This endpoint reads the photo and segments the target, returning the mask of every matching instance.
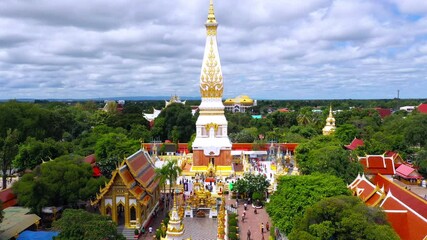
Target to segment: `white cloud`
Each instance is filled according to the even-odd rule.
[[[376,98],[393,97],[397,87],[409,97],[425,97],[427,69],[425,65],[427,61],[427,2],[423,0],[390,0],[382,1],[360,0],[308,0],[300,1],[278,0],[215,0],[216,17],[219,23],[218,34],[219,49],[225,82],[225,97],[247,94],[255,98]],[[28,1],[3,0],[0,6],[0,85],[0,98],[14,98],[27,97],[44,98],[167,95],[199,96],[198,83],[205,40],[205,23],[209,1],[191,0],[165,1],[132,1],[128,0],[106,1],[84,1],[76,0],[50,1],[46,0]]]

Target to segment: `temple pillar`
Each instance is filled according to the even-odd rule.
[[[130,228],[130,217],[129,200],[129,194],[127,191],[125,194],[125,213],[124,211],[125,217],[125,226],[126,228]]]
[[[137,222],[137,226],[141,226],[141,225],[143,221],[143,219],[141,213],[141,207],[140,203],[137,202],[136,205],[136,214]]]
[[[113,190],[112,199],[112,220],[117,224],[118,224],[117,213],[116,197],[116,193],[114,188]]]
[[[101,215],[106,215],[105,202],[105,198],[103,198],[102,200],[101,198],[101,202],[100,211]]]

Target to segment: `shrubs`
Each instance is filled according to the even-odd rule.
[[[237,214],[233,213],[230,213],[228,216],[228,239],[233,240],[238,240],[238,225]]]

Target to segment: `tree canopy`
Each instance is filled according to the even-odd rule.
[[[13,192],[17,195],[19,204],[31,208],[33,212],[40,213],[43,207],[52,206],[76,206],[78,200],[86,200],[92,197],[98,190],[101,185],[105,183],[106,179],[102,177],[97,179],[92,179],[92,169],[90,165],[83,162],[81,157],[77,156],[63,156],[40,165],[31,173],[26,174],[17,182],[13,186]]]
[[[61,232],[57,238],[67,240],[79,240],[83,239],[98,240],[125,240],[126,238],[121,234],[117,232],[117,227],[115,223],[114,223],[109,216],[104,216],[97,214],[87,212],[83,210],[67,209],[63,212],[61,219],[53,222],[53,228]]]
[[[153,137],[159,137],[163,140],[177,138],[181,142],[188,142],[191,136],[195,131],[195,119],[192,114],[190,107],[182,104],[177,103],[173,103],[164,109],[154,121],[154,127],[152,131]],[[175,127],[175,132],[173,131]]]
[[[319,136],[299,145],[296,150],[296,157],[298,166],[303,174],[310,174],[315,172],[332,174],[348,182],[352,181],[357,175],[364,170],[358,161],[353,161],[350,155],[350,152],[343,149],[341,142],[332,136]]]
[[[291,240],[300,240],[302,235],[306,239],[317,239],[321,240],[340,239],[355,239],[382,240],[386,239],[390,240],[399,239],[398,235],[394,232],[393,228],[389,225],[384,212],[379,208],[368,207],[356,197],[352,196],[337,196],[323,199],[311,206],[307,207],[303,216],[297,222],[288,237]]]
[[[277,189],[270,197],[270,201],[267,205],[267,211],[275,226],[280,230],[288,234],[289,234],[295,225],[295,221],[298,217],[302,217],[307,207],[312,205],[322,199],[329,197],[341,195],[349,195],[350,193],[343,180],[332,175],[322,174],[316,174],[314,175],[288,176],[279,177]]]
[[[254,200],[264,200],[266,191],[270,184],[265,175],[261,174],[256,175],[251,173],[245,173],[243,177],[238,179],[234,185],[233,190],[238,192],[240,194],[244,194],[246,197],[251,198]],[[254,195],[259,196],[258,199],[254,198]]]

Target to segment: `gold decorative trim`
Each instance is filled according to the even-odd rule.
[[[214,128],[215,133],[218,129],[219,125],[215,123],[211,123],[213,122],[209,123],[205,125],[206,131],[208,131],[212,128]]]
[[[221,73],[220,66],[216,58],[213,45],[214,45],[212,37],[210,40],[210,47],[207,60],[204,67],[201,75],[200,84],[200,89],[202,98],[221,98],[223,93],[223,78]]]

